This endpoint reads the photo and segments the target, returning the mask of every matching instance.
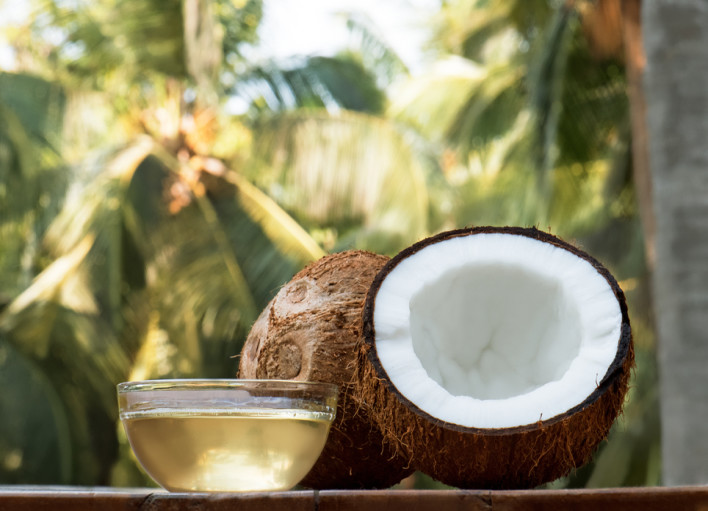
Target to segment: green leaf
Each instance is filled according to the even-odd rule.
[[[354,46],[359,54],[366,68],[372,71],[381,87],[385,87],[391,84],[398,78],[408,75],[409,71],[406,65],[400,57],[393,49],[387,41],[385,35],[381,33],[371,18],[363,12],[357,11],[341,13],[346,19],[347,27],[355,40]]]
[[[163,182],[163,190],[180,191],[169,203],[157,208],[154,215],[137,215],[135,221],[146,242],[146,252],[150,278],[148,284],[152,304],[159,317],[154,336],[163,331],[169,344],[175,350],[167,374],[209,375],[225,377],[235,375],[235,366],[231,357],[239,352],[248,328],[279,287],[305,264],[323,255],[322,251],[306,233],[271,200],[236,174],[225,170],[223,175],[203,172],[198,182],[190,184],[170,169],[180,166],[166,154],[159,152],[145,160],[137,169],[129,195],[134,204],[145,204],[139,195],[149,182]]]
[[[4,484],[26,484],[29,480],[36,484],[67,484],[71,482],[72,459],[70,425],[64,406],[52,385],[39,368],[15,349],[0,335],[0,386],[4,389],[0,396],[0,415],[3,419],[0,423],[0,481]]]
[[[62,126],[62,116],[64,108],[64,95],[62,89],[56,85],[29,75],[0,73],[0,180],[0,232],[3,242],[0,248],[0,294],[5,295],[1,299],[9,299],[30,283],[35,274],[34,259],[44,232],[62,202],[66,183],[65,170],[60,165],[60,159],[56,153]]]
[[[106,473],[115,453],[116,443],[105,437],[106,427],[111,427],[116,418],[114,385],[128,370],[130,359],[113,331],[97,310],[91,289],[87,287],[86,260],[94,244],[92,239],[87,239],[71,252],[48,267],[29,288],[10,304],[0,317],[0,333],[20,353],[29,359],[41,370],[58,394],[70,425],[73,460],[70,481],[79,484],[97,484]]]
[[[387,114],[396,120],[413,126],[426,136],[441,143],[456,119],[460,117],[462,109],[469,97],[473,95],[475,90],[481,86],[488,74],[487,70],[471,61],[455,57],[447,57],[435,63],[428,72],[412,78],[400,86],[397,95],[393,97],[388,109]]]
[[[29,137],[37,142],[56,150],[61,135],[65,100],[65,96],[62,87],[55,83],[49,82],[38,77],[27,74],[0,72],[0,104],[14,113]]]
[[[94,314],[98,312],[98,307],[86,284],[86,276],[79,270],[95,241],[88,236],[70,252],[58,258],[37,277],[33,283],[8,306],[3,315],[5,325],[11,330],[19,323],[18,317],[24,314],[35,305],[41,306],[48,317],[56,317],[56,308],[63,308],[81,313]],[[23,350],[36,358],[46,358],[50,349],[51,335],[54,325],[50,322],[26,323],[25,328],[14,331],[13,340],[22,346]]]
[[[304,265],[322,254],[314,242],[270,200],[239,177],[224,178],[207,172],[195,182],[189,178],[197,169],[187,169],[147,138],[140,138],[125,146],[104,152],[84,164],[63,211],[50,228],[46,241],[52,260],[31,285],[6,307],[0,318],[0,332],[15,349],[39,367],[56,390],[71,427],[72,464],[70,482],[93,485],[106,480],[118,452],[115,430],[116,413],[115,385],[139,369],[151,377],[167,362],[166,375],[234,376],[236,364],[231,357],[239,352],[249,326],[277,289]],[[163,358],[160,349],[174,353]],[[133,366],[137,356],[141,366]]]
[[[218,99],[214,93],[220,89],[216,86],[226,75],[220,76],[225,60],[231,68],[242,59],[242,46],[257,41],[257,29],[262,16],[262,0],[235,2],[228,0],[138,0],[127,2],[112,0],[67,3],[56,0],[37,0],[37,14],[30,19],[29,32],[33,35],[22,47],[23,51],[35,56],[39,66],[66,83],[78,84],[117,94],[113,99],[119,104],[130,88],[150,89],[155,78],[180,80],[183,85],[191,80],[207,102]]]
[[[398,130],[395,125],[381,119],[360,114],[343,113],[337,116],[317,115],[283,115],[258,125],[253,139],[257,141],[249,176],[306,228],[332,228],[339,234],[338,249],[353,246],[386,253],[397,251],[428,233],[428,177],[431,173],[426,147],[414,146],[416,140],[411,133]]]
[[[523,77],[522,70],[507,63],[486,67],[482,67],[470,61],[454,57],[448,57],[436,63],[429,72],[413,79],[402,86],[389,108],[389,115],[416,128],[434,140],[454,147],[464,160],[467,154],[480,149],[512,131],[518,115],[525,105],[521,84]]]
[[[510,24],[510,14],[513,9],[514,2],[507,1],[497,2],[490,2],[482,0],[464,0],[445,4],[433,19],[434,34],[431,43],[444,53],[459,55],[471,60],[482,61],[484,48],[488,41],[499,33],[508,29]]]
[[[265,103],[271,112],[308,108],[326,108],[332,110],[343,108],[348,110],[375,113],[383,111],[385,95],[376,83],[375,78],[353,54],[343,54],[336,57],[315,56],[311,57],[293,58],[286,62],[271,61],[251,68],[241,74],[232,91],[247,99],[255,108],[258,103]]]
[[[316,260],[324,256],[325,252],[307,233],[302,227],[270,198],[259,189],[234,172],[230,172],[225,175],[225,179],[236,186],[238,191],[238,200],[245,213],[255,222],[261,226],[265,234],[270,238],[281,253],[291,257],[302,264]]]
[[[120,72],[134,79],[141,77],[142,73],[151,71],[179,78],[186,77],[184,53],[182,2],[178,0],[157,1],[153,0],[139,0],[128,2],[103,1],[70,5],[52,0],[46,0],[41,4],[45,15],[34,19],[35,31],[60,30],[64,37],[55,48],[55,57],[58,64],[76,76],[96,83],[108,74]]]
[[[444,53],[453,54],[481,62],[490,57],[489,42],[506,38],[506,48],[512,47],[513,42],[519,42],[522,48],[533,45],[537,37],[542,36],[544,32],[538,27],[544,27],[557,7],[547,0],[506,0],[502,1],[480,0],[460,0],[444,3],[433,20],[434,34],[430,45]],[[519,39],[509,38],[510,33],[516,34]]]

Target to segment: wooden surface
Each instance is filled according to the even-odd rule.
[[[517,491],[453,490],[309,491],[273,492],[239,494],[233,493],[195,494],[169,493],[152,489],[138,489],[0,486],[0,511],[84,510],[127,511],[227,510],[260,511],[268,510],[309,511],[374,511],[378,510],[405,511],[446,511],[465,510],[469,511],[562,510],[622,511],[683,510],[708,511],[708,487],[632,488],[597,490],[539,490]]]

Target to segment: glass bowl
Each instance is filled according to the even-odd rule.
[[[132,449],[143,468],[161,487],[174,492],[287,490],[296,485],[310,470],[324,447],[336,410],[337,386],[332,384],[275,380],[156,380],[120,383],[117,387],[120,416]]]

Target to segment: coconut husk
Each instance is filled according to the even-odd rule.
[[[362,333],[361,315],[367,293],[377,273],[389,258],[362,251],[349,251],[325,257],[305,268],[280,290],[255,322],[242,351],[239,372],[240,378],[286,379],[335,383],[340,387],[337,414],[321,456],[301,484],[315,489],[335,489],[388,488],[412,472],[405,460],[399,457],[383,441],[383,437],[370,419],[367,404],[352,401],[357,346]]]
[[[534,229],[484,227],[447,232],[417,243],[389,261],[377,276],[370,289],[364,311],[364,335],[359,347],[356,378],[359,383],[355,398],[369,404],[372,418],[377,422],[388,444],[392,446],[401,458],[409,460],[413,467],[446,484],[464,488],[487,488],[491,489],[530,488],[555,480],[587,462],[599,444],[605,439],[623,404],[634,359],[630,325],[624,296],[617,282],[600,263],[587,254],[555,237]],[[389,272],[404,259],[432,243],[458,236],[466,236],[486,232],[501,232],[531,237],[567,250],[589,262],[609,283],[619,303],[622,316],[621,334],[615,359],[593,393],[580,404],[563,414],[534,424],[502,429],[482,429],[465,427],[445,422],[431,416],[406,399],[388,378],[377,355],[375,326],[373,320],[377,292]]]

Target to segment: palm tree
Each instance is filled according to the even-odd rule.
[[[51,407],[41,420],[56,427],[43,429],[43,442],[58,446],[60,466],[42,481],[81,484],[145,484],[116,433],[115,383],[128,379],[179,376],[234,376],[237,355],[248,328],[279,286],[305,264],[325,254],[316,241],[291,215],[250,181],[269,171],[264,153],[295,134],[292,161],[320,159],[323,164],[302,176],[302,163],[294,166],[303,182],[321,182],[283,205],[317,236],[316,220],[338,209],[341,213],[327,229],[338,240],[329,247],[378,245],[390,251],[427,232],[425,176],[408,139],[377,117],[384,97],[360,61],[350,54],[337,58],[306,58],[278,68],[266,63],[246,70],[241,54],[243,44],[254,40],[261,9],[260,1],[231,2],[206,0],[115,2],[108,0],[83,5],[46,1],[16,43],[19,59],[28,71],[42,75],[68,99],[60,119],[69,135],[51,137],[57,161],[45,174],[66,184],[58,188],[32,164],[17,163],[7,181],[21,191],[29,183],[41,183],[54,192],[48,200],[58,214],[41,216],[47,225],[35,226],[33,217],[26,221],[35,231],[35,249],[22,257],[9,246],[1,261],[12,279],[22,262],[27,278],[6,289],[8,303],[0,316],[0,337],[12,360],[29,368],[24,377]],[[383,157],[359,161],[335,175],[340,185],[329,188],[321,183],[332,175],[342,147],[367,130],[384,133],[377,149]],[[376,192],[379,203],[341,205],[331,200],[312,212],[302,206],[313,195],[335,192],[358,199]],[[224,93],[246,87],[251,95],[249,114],[237,118],[223,113]],[[20,457],[7,478],[38,478],[29,471],[30,438],[1,448]],[[359,174],[364,167],[382,182],[365,190]],[[15,216],[34,203],[32,197],[16,196],[18,204],[9,204]],[[373,213],[391,217],[383,233],[373,229]],[[15,159],[38,153],[30,143],[12,153]],[[21,139],[25,129],[21,122],[7,137],[12,143]],[[289,87],[292,104],[273,93]],[[3,222],[2,229],[19,231],[20,221]],[[398,180],[411,183],[401,195]],[[401,234],[393,243],[382,236]],[[0,106],[16,111],[10,100]],[[92,120],[98,111],[104,124]],[[21,401],[17,393],[9,406]]]

